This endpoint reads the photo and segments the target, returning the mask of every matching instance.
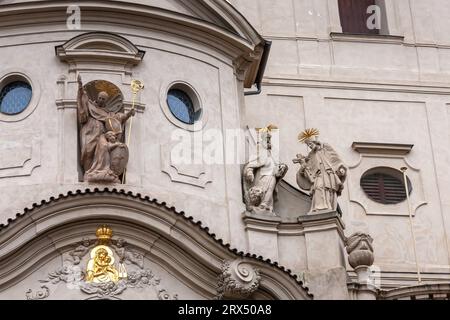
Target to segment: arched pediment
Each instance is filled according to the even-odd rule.
[[[143,59],[145,52],[137,48],[136,46],[126,39],[117,35],[104,32],[89,32],[73,38],[62,45],[56,47],[56,55],[63,61],[69,62],[72,61],[88,60],[95,61],[95,60],[121,62],[125,64],[137,65]]]
[[[218,297],[249,298],[254,293],[256,297],[269,294],[276,299],[312,299],[311,295],[298,279],[287,270],[268,260],[232,249],[192,218],[156,200],[119,190],[92,190],[88,189],[50,199],[25,210],[7,225],[2,225],[0,231],[0,297],[23,288],[23,298],[52,298],[52,293],[74,299],[91,298],[93,294],[92,288],[80,286],[80,290],[65,290],[75,284],[66,279],[74,277],[68,270],[85,270],[88,257],[87,251],[94,246],[96,228],[101,225],[107,225],[114,231],[112,243],[119,247],[118,239],[123,239],[128,246],[121,250],[123,256],[128,249],[132,256],[142,257],[142,263],[132,262],[139,267],[126,287],[118,287],[115,296],[130,298],[143,294],[147,299],[145,288],[151,286],[156,298],[211,299]],[[88,242],[83,253],[83,239]],[[42,285],[43,290],[36,291]],[[265,293],[258,295],[259,290]],[[232,281],[235,286],[229,286]]]

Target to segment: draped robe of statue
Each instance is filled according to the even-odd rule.
[[[273,213],[274,200],[276,200],[277,192],[277,186],[279,182],[285,175],[288,169],[285,164],[277,164],[270,153],[269,151],[266,156],[261,156],[254,160],[249,162],[244,168],[244,198],[247,206],[247,210],[251,212]],[[247,178],[249,174],[253,174],[254,176],[253,182],[249,182]]]
[[[107,134],[103,134],[99,137],[96,148],[95,154],[94,161],[90,169],[85,173],[85,179],[91,182],[103,182],[120,183],[119,177],[111,168],[111,152],[116,148],[126,148],[125,144],[113,142],[108,141],[107,136],[109,134],[115,135],[113,132],[108,132]]]
[[[80,126],[80,146],[81,152],[80,161],[85,173],[94,170],[107,172],[110,168],[110,159],[106,161],[109,156],[104,153],[105,147],[105,140],[100,138],[109,130],[115,133],[118,141],[123,141],[123,125],[129,117],[129,114],[109,112],[103,108],[98,107],[96,103],[90,100],[85,90],[80,87],[78,95],[78,119]],[[98,182],[119,182],[114,175],[103,180],[97,178]],[[93,167],[95,161],[95,169]]]
[[[325,143],[315,142],[316,147],[312,149],[307,158],[307,162],[297,174],[297,179],[301,188],[311,190],[312,201],[311,212],[326,211],[333,211],[337,210],[337,197],[341,195],[343,189],[346,176],[346,166],[333,148],[329,145]]]

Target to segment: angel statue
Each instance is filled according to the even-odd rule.
[[[260,150],[258,145],[258,151],[256,157],[245,165],[243,172],[243,181],[244,201],[248,212],[255,213],[274,215],[273,209],[274,201],[276,201],[277,189],[278,182],[286,175],[288,169],[287,165],[277,162],[272,155],[272,149],[271,140],[272,136],[271,131],[277,129],[275,126],[271,125],[266,128],[258,130],[263,137],[262,150]]]
[[[317,140],[319,133],[318,129],[307,129],[299,135],[299,141],[306,144],[310,150],[309,154],[305,156],[298,154],[296,159],[292,162],[300,164],[300,168],[297,174],[297,183],[301,189],[309,191],[312,198],[312,203],[310,213],[318,213],[337,210],[337,199],[342,193],[348,169],[334,149],[329,144],[321,142]]]

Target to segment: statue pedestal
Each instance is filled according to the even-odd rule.
[[[318,214],[302,216],[298,218],[299,223],[303,226],[306,246],[307,266],[308,270],[328,270],[333,268],[346,267],[344,255],[344,247],[345,236],[343,231],[345,227],[343,222],[339,215],[336,211],[332,211]]]
[[[305,273],[305,279],[306,285],[310,288],[316,299],[321,300],[345,300],[349,299],[349,294],[347,286],[348,276],[347,277],[344,249],[345,245],[344,224],[336,211],[323,212],[325,213],[313,214],[299,217],[298,221],[303,228],[305,238],[305,242],[307,262],[307,270]]]
[[[357,281],[348,285],[350,295],[353,300],[377,300],[378,291],[377,287],[372,283],[370,266],[362,265],[355,268],[354,269],[357,275]]]
[[[243,215],[243,219],[247,233],[249,253],[260,255],[266,259],[269,259],[273,261],[279,261],[278,252],[279,252],[278,243],[278,228],[281,222],[281,218],[277,216],[273,216],[244,212]]]

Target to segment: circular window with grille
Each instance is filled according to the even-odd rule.
[[[386,167],[378,167],[369,170],[361,176],[360,184],[366,195],[372,200],[378,203],[385,204],[396,204],[405,201],[407,198],[403,174],[401,171]],[[412,184],[407,176],[408,192],[410,195],[412,191]]]
[[[206,124],[207,120],[207,110],[204,108],[201,97],[205,95],[200,94],[194,86],[187,82],[182,80],[177,80],[161,87],[160,98],[161,96],[160,106],[167,119],[174,125],[185,130],[192,132],[202,130]]]
[[[15,115],[20,113],[26,109],[29,104],[31,100],[32,94],[32,89],[29,83],[22,81],[11,81],[1,88],[0,93],[0,112],[4,114],[11,115]]]

